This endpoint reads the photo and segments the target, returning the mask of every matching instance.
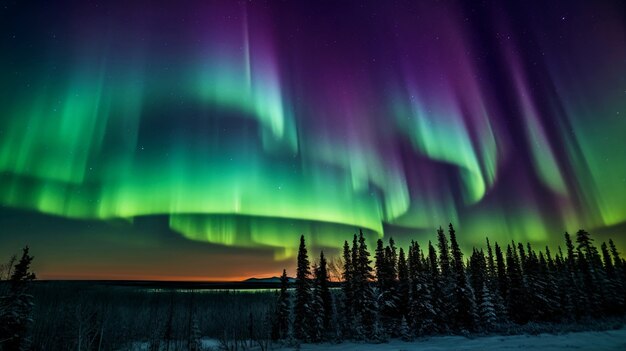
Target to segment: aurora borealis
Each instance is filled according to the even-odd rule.
[[[432,239],[436,226],[454,222],[465,246],[480,245],[486,235],[503,242],[513,239],[543,245],[561,241],[562,231],[583,228],[613,237],[626,252],[626,44],[626,9],[621,1],[479,2],[264,2],[193,1],[167,5],[144,2],[42,2],[12,1],[0,10],[0,253],[5,257],[27,242],[36,256],[50,259],[40,269],[45,277],[151,277],[220,278],[277,272],[291,258],[302,232],[315,246],[333,250],[360,227],[372,237],[392,235],[399,241]]]

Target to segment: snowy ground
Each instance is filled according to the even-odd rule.
[[[590,350],[595,351],[618,350],[626,350],[626,329],[595,332],[581,332],[558,335],[544,334],[533,336],[524,335],[479,337],[470,339],[458,336],[436,337],[412,342],[404,342],[396,340],[381,344],[365,344],[345,343],[334,345],[325,344],[319,345],[301,345],[301,351],[319,351],[323,350],[336,351],[408,351],[412,350],[421,351],[462,350],[472,351],[487,350],[522,350],[531,349],[537,351]],[[285,348],[280,351],[290,351],[294,348]]]
[[[435,337],[408,342],[393,340],[387,343],[375,344],[352,343],[346,342],[339,344],[304,344],[300,346],[301,351],[424,351],[442,351],[447,350],[464,351],[509,350],[558,351],[580,350],[601,351],[626,350],[626,329],[618,330],[568,333],[558,335],[548,334],[530,335],[496,336],[469,338],[458,336],[449,336]],[[204,338],[202,341],[203,349],[208,351],[219,350],[219,340]],[[134,343],[128,350],[139,351],[149,350],[149,343]],[[294,347],[280,348],[275,345],[269,350],[278,351],[293,351]],[[257,351],[259,347],[245,348],[245,351]]]

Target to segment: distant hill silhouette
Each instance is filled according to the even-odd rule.
[[[280,283],[280,277],[273,276],[273,277],[264,278],[260,278],[252,277],[245,280],[242,282],[249,283]],[[294,283],[295,282],[295,278],[294,278],[288,277],[290,283]]]

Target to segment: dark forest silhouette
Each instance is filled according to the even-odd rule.
[[[468,259],[464,258],[458,243],[454,227],[450,223],[447,236],[441,227],[437,232],[437,244],[430,242],[425,249],[413,241],[406,251],[397,247],[391,238],[386,246],[379,238],[372,259],[362,232],[354,235],[352,243],[344,242],[341,293],[333,295],[328,292],[327,264],[322,251],[319,260],[311,269],[303,235],[300,240],[293,307],[290,308],[289,284],[284,271],[272,335],[274,339],[295,339],[307,342],[316,342],[334,340],[364,340],[378,342],[391,337],[409,340],[421,336],[444,334],[494,333],[530,323],[571,323],[623,316],[625,311],[626,289],[626,261],[621,257],[612,240],[601,244],[599,251],[587,231],[577,231],[574,244],[569,234],[565,232],[565,254],[560,246],[554,255],[547,246],[544,251],[536,251],[531,245],[513,242],[501,246],[486,239],[486,250],[474,248]]]
[[[35,274],[30,271],[30,267],[33,257],[29,255],[29,249],[27,245],[23,250],[20,260],[15,264],[16,258],[12,256],[7,267],[7,272],[9,283],[7,291],[0,298],[0,349],[9,350],[30,350],[30,340],[28,336],[28,329],[31,323],[31,311],[33,307],[33,297],[28,290],[28,283],[35,279]]]
[[[322,251],[316,260],[309,257],[304,236],[300,238],[295,282],[284,269],[280,279],[280,289],[255,292],[219,291],[208,293],[192,289],[125,287],[98,284],[91,282],[44,282],[33,284],[34,275],[29,269],[33,259],[26,246],[20,259],[13,257],[0,273],[0,306],[0,350],[46,349],[51,350],[94,350],[131,349],[140,343],[150,350],[203,350],[202,338],[219,340],[219,347],[226,350],[269,349],[271,345],[296,346],[300,343],[355,341],[382,342],[395,337],[409,342],[423,336],[505,334],[599,330],[623,327],[626,308],[626,263],[611,240],[596,247],[588,232],[580,229],[573,238],[565,232],[565,246],[552,253],[548,247],[538,252],[529,244],[510,242],[505,246],[487,239],[485,249],[474,248],[468,258],[463,255],[451,224],[446,234],[441,227],[437,232],[437,240],[422,248],[414,240],[406,249],[397,246],[391,237],[386,243],[379,239],[370,254],[363,232],[344,242],[339,266],[327,259]],[[338,272],[341,276],[339,283],[330,281]]]

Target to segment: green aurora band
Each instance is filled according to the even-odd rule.
[[[305,233],[316,246],[334,248],[360,227],[372,238],[394,235],[402,242],[452,221],[462,231],[467,245],[480,244],[486,234],[505,241],[515,239],[546,245],[559,241],[563,230],[592,229],[623,225],[626,214],[626,25],[612,4],[596,5],[604,20],[589,31],[582,30],[590,20],[582,17],[568,29],[578,34],[553,43],[566,29],[531,25],[537,42],[531,46],[518,27],[494,19],[492,25],[511,38],[485,38],[498,43],[487,62],[473,59],[483,48],[474,39],[476,27],[463,21],[463,9],[452,4],[422,5],[429,18],[415,24],[410,15],[390,14],[397,27],[376,19],[355,43],[348,34],[368,20],[358,12],[332,50],[324,51],[315,44],[334,37],[325,31],[298,30],[292,21],[276,22],[288,10],[218,3],[143,13],[138,5],[107,16],[84,5],[65,18],[54,14],[48,23],[56,35],[10,21],[4,23],[0,62],[2,69],[0,109],[0,205],[81,220],[129,220],[145,216],[168,216],[170,229],[192,240],[243,248],[264,247],[274,250],[276,259],[293,257],[299,233]],[[166,14],[187,19],[183,22],[169,23]],[[505,18],[515,11],[503,5],[499,10]],[[26,9],[16,5],[13,15],[22,18]],[[432,27],[439,33],[436,40],[425,32]],[[368,36],[381,40],[370,46]],[[573,14],[586,10],[572,5]]]

